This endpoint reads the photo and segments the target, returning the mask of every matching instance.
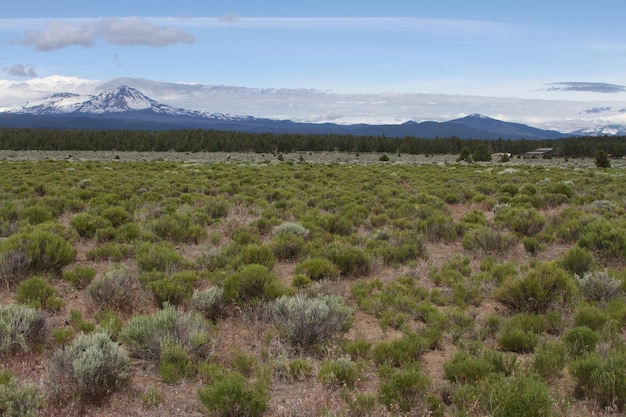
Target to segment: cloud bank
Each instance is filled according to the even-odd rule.
[[[565,91],[582,92],[605,93],[607,94],[612,93],[619,93],[626,92],[626,86],[614,84],[591,82],[558,82],[558,83],[547,84],[551,86],[546,90],[551,91]]]
[[[4,71],[10,75],[20,77],[39,77],[36,71],[33,67],[19,63],[4,68]]]
[[[158,26],[142,17],[116,18],[109,17],[98,20],[94,23],[78,24],[56,20],[49,22],[44,30],[38,30],[28,31],[22,39],[18,39],[14,43],[31,47],[38,51],[50,51],[71,46],[91,47],[99,38],[108,43],[118,45],[138,45],[154,47],[159,47],[182,43],[195,43],[195,37],[190,33],[172,26]]]

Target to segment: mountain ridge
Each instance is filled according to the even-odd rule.
[[[349,134],[359,136],[376,136],[399,137],[411,136],[424,138],[457,137],[464,139],[556,139],[580,134],[558,132],[553,130],[544,130],[519,123],[507,122],[477,114],[443,122],[428,121],[418,122],[410,120],[400,124],[361,124],[343,125],[331,123],[309,123],[206,112],[173,107],[156,101],[135,88],[126,85],[101,92],[97,95],[83,96],[71,93],[61,93],[17,107],[0,109],[0,127],[28,127],[74,129],[143,130],[203,129],[237,131],[252,133],[335,134]]]

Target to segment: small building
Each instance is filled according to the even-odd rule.
[[[552,156],[553,150],[553,148],[539,148],[532,151],[527,152],[521,155],[525,159],[527,159],[544,158]]]

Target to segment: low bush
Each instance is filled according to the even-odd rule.
[[[195,271],[183,270],[171,276],[166,275],[162,278],[148,282],[146,286],[153,294],[157,303],[159,306],[166,302],[175,305],[181,304],[191,298],[194,290],[194,286],[198,280],[198,275]]]
[[[35,386],[28,384],[19,384],[12,375],[4,373],[0,379],[0,415],[7,417],[35,417],[39,416],[39,412],[44,406],[44,394]]]
[[[567,349],[569,355],[573,357],[577,357],[594,351],[598,342],[599,342],[600,338],[599,334],[585,326],[577,326],[565,332],[563,336],[563,341]]]
[[[93,261],[109,261],[120,262],[133,256],[133,247],[127,244],[111,242],[107,242],[96,247],[90,250],[86,253],[86,259]]]
[[[345,305],[341,298],[334,296],[320,296],[313,298],[300,295],[292,297],[283,296],[274,301],[272,308],[274,321],[285,339],[294,347],[307,348],[314,344],[323,343],[347,331],[351,321],[353,309]]]
[[[50,221],[52,221],[54,216],[50,209],[39,205],[34,205],[27,207],[23,208],[19,213],[19,219],[25,221],[29,224],[34,225]]]
[[[0,355],[8,354],[21,350],[26,351],[35,344],[42,342],[45,338],[45,316],[41,310],[17,304],[4,305],[0,304]]]
[[[174,273],[183,268],[185,262],[182,256],[176,251],[171,243],[167,242],[151,243],[145,242],[139,244],[136,249],[136,261],[142,272],[157,271],[168,273]]]
[[[136,280],[131,275],[130,270],[120,265],[112,267],[102,278],[92,281],[86,289],[88,298],[100,309],[111,309],[122,312],[130,312],[137,304],[137,297],[138,293],[135,284]]]
[[[210,325],[199,313],[192,312],[184,314],[176,310],[174,306],[166,304],[163,308],[152,315],[135,315],[121,331],[119,337],[133,357],[145,359],[158,363],[161,359],[161,352],[163,344],[169,341],[176,341],[182,344],[191,355],[204,358],[210,351],[209,339]]]
[[[259,264],[251,264],[240,267],[237,272],[230,275],[223,281],[222,285],[224,292],[224,296],[227,301],[233,301],[241,303],[245,303],[255,300],[271,300],[277,298],[283,294],[284,290],[277,277],[264,266]]]
[[[567,350],[564,344],[549,341],[541,344],[536,350],[531,362],[532,371],[544,379],[550,381],[561,377],[564,368],[567,362]]]
[[[610,407],[617,411],[623,411],[626,404],[626,352],[622,348],[612,350],[604,357],[595,353],[583,356],[572,362],[569,367],[570,372],[576,381],[575,394],[579,397],[585,397],[597,401],[602,408]]]
[[[77,289],[83,289],[88,286],[95,277],[96,273],[96,269],[92,267],[88,266],[77,266],[72,269],[64,271],[62,276],[63,280],[68,282]]]
[[[607,313],[606,313],[598,307],[593,305],[588,305],[582,304],[579,308],[574,315],[574,322],[575,326],[585,326],[595,331],[600,331],[608,321],[609,317]]]
[[[308,251],[305,240],[302,236],[290,233],[283,232],[276,235],[272,238],[271,245],[272,250],[276,258],[285,261],[294,261],[308,254]]]
[[[54,228],[45,228],[40,225],[31,231],[18,233],[12,235],[8,238],[0,242],[0,256],[4,257],[4,262],[11,262],[17,259],[24,260],[28,260],[26,270],[37,272],[53,272],[59,274],[62,268],[72,262],[75,258],[76,252],[72,244],[62,236],[50,230]],[[3,277],[7,268],[11,272],[16,272],[11,270],[10,265],[5,265],[3,268]]]
[[[117,343],[112,342],[108,335],[100,333],[82,334],[70,345],[54,354],[49,370],[47,385],[49,394],[53,398],[60,400],[67,400],[77,393],[82,399],[95,403],[99,403],[109,395],[125,386],[128,380],[130,371],[130,359]]]
[[[575,275],[575,280],[582,296],[588,301],[601,302],[607,302],[623,294],[621,280],[609,276],[606,270],[602,271],[590,271],[586,272],[581,275]]]
[[[337,266],[333,262],[326,258],[316,257],[301,261],[296,267],[294,271],[295,274],[304,274],[312,280],[315,281],[319,281],[325,279],[333,279],[338,277],[340,272]]]
[[[494,221],[501,226],[506,227],[522,236],[528,237],[537,235],[543,228],[546,222],[546,218],[538,213],[535,209],[527,209],[512,207],[507,209],[499,210],[495,216]]]
[[[494,371],[493,366],[489,361],[481,357],[473,357],[466,353],[458,352],[452,358],[445,362],[443,366],[445,379],[453,383],[460,384],[468,383],[475,384]]]
[[[581,247],[597,253],[599,256],[610,259],[624,259],[626,256],[626,233],[623,228],[604,218],[600,218],[587,225],[581,234],[578,243]]]
[[[508,329],[500,332],[498,336],[498,342],[501,349],[508,352],[527,353],[532,353],[539,341],[540,337],[538,334],[532,332],[519,329]]]
[[[182,214],[175,213],[173,214],[166,214],[158,218],[151,221],[148,225],[149,229],[159,238],[173,242],[192,242],[197,244],[207,236],[206,230],[202,227],[193,223],[190,216]]]
[[[487,255],[501,255],[505,254],[517,244],[515,237],[509,234],[504,234],[485,226],[481,226],[469,230],[463,237],[462,242],[463,247],[470,251],[480,253]]]
[[[495,299],[508,307],[514,312],[543,313],[554,307],[564,307],[573,301],[577,293],[573,279],[555,263],[543,263],[521,278],[510,278],[497,288],[494,294]]]
[[[379,396],[382,403],[386,406],[389,411],[404,414],[416,409],[423,401],[431,385],[430,380],[427,375],[415,368],[409,367],[409,368],[393,371],[391,375],[382,382],[379,388]]]
[[[225,305],[224,292],[221,287],[214,286],[204,290],[195,290],[192,296],[191,301],[192,309],[200,313],[205,317],[213,321],[220,317],[223,311]]]
[[[372,350],[372,358],[377,365],[386,365],[396,367],[405,367],[417,363],[424,353],[428,351],[430,343],[425,337],[415,333],[412,333],[401,338],[391,341],[385,341],[377,343]]]
[[[354,246],[342,244],[331,244],[322,250],[324,256],[336,265],[340,271],[340,275],[347,277],[360,277],[368,274],[370,270],[370,260],[368,255],[361,249]]]
[[[326,361],[321,364],[318,377],[326,387],[340,387],[344,386],[350,389],[354,389],[362,373],[357,363],[352,361],[348,355],[337,359],[336,360]]]
[[[269,245],[263,244],[249,244],[242,246],[239,250],[239,262],[247,265],[254,264],[264,265],[269,271],[275,266],[275,258],[273,250]]]
[[[21,282],[18,286],[15,295],[15,300],[19,303],[27,305],[31,307],[55,311],[59,310],[64,305],[63,301],[56,297],[56,289],[43,278],[39,277],[34,277]]]
[[[559,262],[563,269],[575,275],[583,275],[592,269],[595,263],[593,254],[589,251],[576,245],[575,247],[566,252],[561,258]]]
[[[308,237],[310,233],[308,229],[298,223],[290,222],[284,222],[274,228],[272,232],[272,236],[278,236],[282,234],[288,234],[298,236],[304,239]]]
[[[250,382],[241,374],[234,372],[221,377],[209,385],[199,390],[197,395],[206,415],[222,417],[259,417],[267,410],[269,398],[268,389],[265,383],[259,382]]]
[[[70,224],[76,231],[80,237],[87,238],[89,239],[94,237],[97,230],[101,229],[109,225],[109,222],[105,219],[99,216],[87,213],[80,213],[70,218]]]
[[[174,341],[163,341],[161,347],[161,351],[159,367],[159,374],[164,381],[169,384],[177,383],[183,379],[192,375],[194,371],[194,364],[185,346]]]
[[[294,359],[289,362],[287,366],[288,368],[288,376],[291,381],[303,381],[307,379],[312,375],[313,371],[313,366],[309,360],[303,359]]]
[[[112,226],[116,228],[129,221],[131,217],[127,210],[120,206],[114,206],[104,209],[100,214],[100,216],[108,221]]]

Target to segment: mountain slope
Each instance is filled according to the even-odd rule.
[[[277,120],[204,112],[175,108],[158,102],[131,87],[123,86],[92,96],[84,96],[68,93],[56,94],[47,98],[17,107],[0,110],[0,126],[77,129],[123,129],[146,130],[199,129],[238,131],[251,133],[348,134],[359,136],[416,137],[425,138],[452,137],[482,139],[547,139],[567,136],[558,132],[538,129],[522,124],[505,122],[475,114],[464,118],[443,122],[428,121],[419,123],[411,121],[402,124],[374,125],[365,124],[341,125],[330,123],[298,123],[288,120]]]

